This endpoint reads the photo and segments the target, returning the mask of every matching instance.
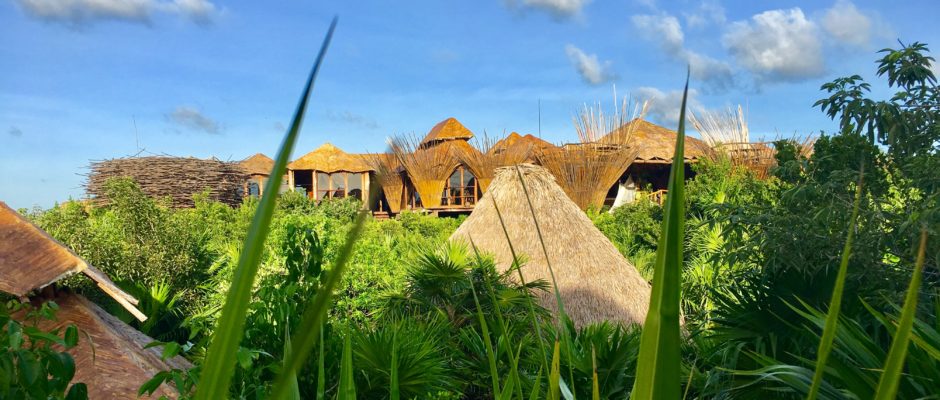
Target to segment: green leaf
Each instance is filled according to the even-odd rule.
[[[161,356],[162,360],[168,360],[178,355],[181,349],[180,345],[175,342],[167,342],[163,344],[163,348]]]
[[[680,379],[680,296],[684,238],[685,201],[684,188],[684,153],[686,108],[689,82],[688,73],[680,111],[675,150],[670,176],[661,234],[657,249],[652,291],[648,313],[643,327],[635,383],[630,398],[647,400],[662,399],[679,399],[681,386]]]
[[[344,339],[344,343],[341,368],[340,372],[341,376],[338,392],[338,400],[356,400],[356,392],[353,369],[351,343],[351,335],[347,334]]]
[[[536,376],[536,378],[529,396],[529,400],[539,400],[541,392],[541,381],[544,371],[540,368]]]
[[[508,400],[512,399],[512,396],[514,392],[515,380],[514,375],[510,374],[498,398],[501,400]]]
[[[197,400],[212,400],[226,398],[234,371],[236,351],[243,336],[247,311],[251,298],[253,285],[264,249],[264,243],[268,234],[277,198],[276,194],[281,184],[290,156],[298,137],[315,80],[330,42],[337,20],[334,18],[324,40],[313,68],[310,74],[289,128],[277,156],[271,173],[264,190],[268,195],[262,197],[249,229],[221,314],[207,354],[195,396]]]
[[[399,400],[400,398],[399,376],[398,365],[399,361],[398,348],[397,328],[393,335],[390,371],[390,400]]]
[[[480,304],[472,277],[471,276],[468,280],[476,309],[477,317],[482,329],[482,339],[484,343],[490,371],[492,388],[494,397],[499,395],[501,393],[498,378],[498,374],[496,356],[491,342],[489,329]]]
[[[82,383],[77,383],[72,385],[64,399],[67,400],[88,400],[88,392],[86,384]]]
[[[41,364],[34,354],[28,351],[19,351],[18,358],[17,367],[20,373],[20,379],[27,384],[25,386],[33,386],[38,380],[43,373]]]
[[[910,341],[911,333],[916,313],[918,296],[921,283],[927,244],[927,231],[922,229],[918,254],[912,278],[906,296],[900,319],[885,364],[884,370],[880,378],[875,396],[875,400],[887,400],[896,398],[902,372],[904,368],[905,360]]]
[[[66,348],[71,348],[77,345],[79,338],[78,328],[74,325],[69,325],[66,329],[64,337],[65,345]]]
[[[319,324],[319,347],[318,360],[317,383],[317,399],[325,399],[325,365],[323,324]]]
[[[600,396],[599,381],[597,370],[596,351],[592,344],[592,383],[593,381],[592,390],[592,400],[600,400]]]
[[[557,339],[554,346],[553,355],[551,362],[551,370],[549,375],[548,386],[549,400],[561,400],[560,391],[560,343]]]
[[[835,339],[849,260],[851,256],[851,249],[862,196],[862,183],[863,171],[861,171],[857,185],[852,215],[850,219],[846,241],[843,250],[839,269],[837,275],[823,332],[818,349],[816,367],[808,395],[806,400],[815,400],[822,383],[826,364]]]
[[[142,384],[138,390],[138,397],[145,395],[152,395],[157,389],[162,384],[170,377],[170,373],[166,371],[161,371],[156,374],[150,379]],[[74,390],[74,384],[73,387]]]
[[[23,341],[23,334],[21,326],[17,322],[13,321],[9,321],[7,324],[7,328],[9,340],[8,340],[11,350],[19,349],[22,345]]]
[[[296,373],[291,373],[287,374],[290,388],[288,394],[288,399],[293,400],[301,400],[299,385],[297,379]],[[289,330],[289,325],[287,325],[285,329],[284,354],[285,358],[291,354],[291,340]]]

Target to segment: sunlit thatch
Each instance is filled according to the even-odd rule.
[[[711,157],[717,157],[728,158],[733,165],[750,170],[760,179],[767,178],[772,167],[776,165],[774,148],[767,143],[757,142],[751,142],[749,129],[743,109],[739,104],[736,111],[730,108],[724,111],[712,111],[702,110],[697,115],[694,111],[689,113],[689,120],[705,141],[713,150]]]
[[[373,169],[376,181],[381,187],[385,196],[389,209],[393,213],[398,213],[402,207],[404,188],[404,181],[401,172],[401,165],[396,156],[393,152],[389,152],[376,154],[367,154],[362,156],[365,162]]]
[[[484,134],[482,138],[474,138],[471,142],[472,148],[461,147],[456,149],[455,155],[473,174],[479,183],[481,191],[485,191],[494,177],[495,170],[500,167],[514,165],[524,162],[528,159],[534,146],[531,142],[514,132],[513,134],[520,139],[510,143],[506,142],[511,136],[499,141]]]
[[[617,181],[636,158],[639,149],[630,142],[636,124],[627,124],[632,118],[627,112],[627,103],[624,101],[619,111],[612,115],[605,115],[598,104],[593,107],[585,106],[575,119],[575,127],[581,143],[565,145],[559,148],[540,151],[537,157],[538,162],[554,175],[559,185],[581,209],[599,208],[603,205],[607,192]],[[646,104],[634,108],[632,115],[645,114]]]
[[[417,138],[412,136],[401,136],[391,139],[389,143],[392,152],[409,175],[413,185],[421,199],[422,205],[426,208],[440,207],[442,194],[447,180],[459,162],[452,150],[452,146],[444,145],[422,148]]]

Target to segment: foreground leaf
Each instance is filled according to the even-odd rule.
[[[234,372],[236,351],[243,336],[247,310],[251,299],[252,289],[264,248],[264,243],[268,235],[278,193],[290,156],[298,137],[315,80],[330,42],[337,21],[334,17],[309,77],[287,133],[279,150],[264,192],[270,194],[262,197],[249,229],[219,320],[208,351],[195,397],[198,400],[222,399],[228,397],[230,383]]]
[[[688,75],[680,110],[676,142],[668,187],[668,194],[664,208],[664,217],[657,251],[652,291],[648,313],[643,328],[636,377],[631,399],[679,399],[681,386],[680,379],[680,321],[679,310],[684,238],[685,201],[684,190],[684,153],[686,108],[688,93]]]

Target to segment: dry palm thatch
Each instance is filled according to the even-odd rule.
[[[412,135],[410,136],[400,136],[390,140],[389,145],[393,153],[401,165],[407,172],[425,208],[431,208],[440,207],[444,188],[448,179],[459,162],[451,150],[451,146],[440,145],[421,149],[420,142]]]
[[[751,142],[749,130],[743,108],[739,105],[735,111],[730,108],[722,112],[716,111],[700,111],[697,117],[695,112],[690,112],[689,119],[693,126],[700,134],[708,145],[714,150],[710,155],[714,158],[727,158],[734,166],[750,170],[759,178],[763,179],[769,176],[770,169],[776,165],[774,149],[766,143],[756,142]]]
[[[574,202],[583,210],[601,207],[609,190],[623,174],[636,158],[639,149],[630,143],[635,124],[629,124],[626,102],[624,101],[620,111],[612,116],[605,115],[599,106],[583,108],[575,120],[575,126],[581,143],[565,146],[555,149],[544,149],[538,153],[537,160],[557,178],[559,184]],[[646,104],[641,107],[637,107],[633,113],[645,113]]]
[[[504,141],[498,141],[484,134],[482,138],[475,138],[470,148],[462,147],[456,148],[455,155],[461,163],[469,168],[479,183],[481,191],[485,191],[488,187],[493,178],[497,168],[522,163],[529,157],[533,145],[522,139],[523,137],[514,132],[507,139],[515,135],[519,140],[500,148],[496,146]]]
[[[369,165],[374,171],[375,177],[382,189],[388,203],[388,206],[392,213],[397,213],[401,210],[404,188],[404,182],[401,172],[401,165],[394,153],[390,152],[376,154],[367,154],[362,156],[365,163]]]
[[[252,156],[240,161],[239,164],[247,174],[255,176],[262,176],[266,177],[269,176],[274,165],[274,160],[261,153],[257,153]]]
[[[503,222],[512,245],[518,255],[525,255],[529,262],[520,269],[527,283],[537,280],[550,281],[550,268],[554,273],[558,288],[567,312],[577,326],[602,321],[620,321],[630,324],[640,324],[645,321],[651,289],[639,273],[566,194],[547,170],[533,164],[522,164],[515,167],[506,167],[498,169],[492,184],[470,215],[451,236],[452,241],[472,242],[482,251],[493,254],[500,270],[505,271],[511,267],[513,259],[509,243],[503,229]],[[541,305],[557,312],[553,293],[543,292],[539,294]],[[545,258],[533,218],[533,211],[537,218],[549,259]],[[528,194],[527,198],[519,176],[521,172]]]
[[[138,183],[145,194],[155,198],[169,198],[173,207],[194,207],[193,196],[207,190],[211,199],[233,206],[238,206],[242,201],[241,189],[248,176],[237,163],[220,161],[216,159],[204,159],[163,156],[122,158],[92,162],[85,186],[86,191],[94,203],[100,205],[110,203],[106,196],[105,183],[112,178],[129,177]]]

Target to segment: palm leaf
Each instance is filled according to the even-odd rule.
[[[221,315],[208,351],[195,397],[198,400],[227,398],[235,364],[237,349],[243,336],[247,311],[251,298],[253,285],[264,249],[264,242],[268,235],[278,193],[293,148],[296,143],[316,77],[324,58],[337,22],[335,17],[330,26],[307,82],[288,131],[280,148],[264,192],[272,195],[263,196],[251,223],[222,311]]]
[[[927,231],[922,229],[918,254],[913,274],[906,296],[901,316],[885,365],[884,370],[879,381],[876,394],[874,398],[878,400],[894,399],[897,394],[901,376],[904,366],[917,307],[918,294],[921,282],[927,244]]]
[[[816,367],[807,400],[815,400],[822,382],[828,357],[832,349],[836,334],[844,287],[854,234],[857,221],[862,193],[862,176],[860,172],[860,177],[857,185],[853,209],[849,224],[849,228],[840,263],[825,324],[817,353]]]
[[[338,392],[338,400],[356,400],[356,391],[353,371],[352,356],[351,335],[347,334],[344,339],[344,344],[342,358],[341,370],[340,375],[341,375]]]
[[[688,93],[688,74],[680,111],[675,151],[671,170],[661,236],[658,244],[651,298],[647,317],[642,332],[636,379],[631,399],[679,399],[681,386],[680,379],[680,321],[679,312],[685,212],[684,179],[684,152],[686,109]]]

